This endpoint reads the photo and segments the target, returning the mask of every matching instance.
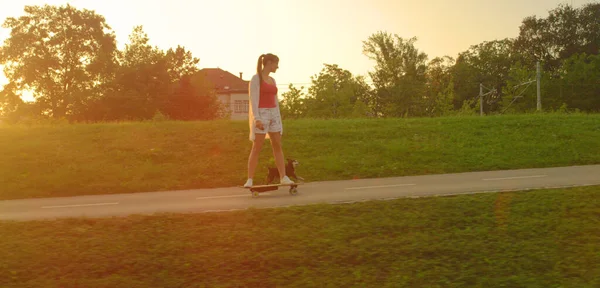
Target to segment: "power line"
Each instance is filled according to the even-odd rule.
[[[284,86],[295,85],[293,86],[302,85],[312,85],[315,83],[309,82],[291,82],[287,83],[283,83],[279,84],[278,82],[277,86]],[[465,81],[467,82],[462,82],[462,84],[476,84],[478,85],[482,82],[480,81]],[[364,83],[369,84],[375,84],[375,82],[371,80],[367,81],[364,81]],[[489,90],[493,89],[494,88],[489,88],[485,86],[484,87]],[[588,85],[595,85],[593,84],[587,84]],[[583,84],[583,85],[587,85],[585,84]],[[455,85],[456,87],[456,82]]]
[[[284,83],[282,84],[277,84],[277,86],[282,86],[297,85],[311,85],[314,83]]]

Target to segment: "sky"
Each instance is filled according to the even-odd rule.
[[[367,76],[376,64],[362,53],[362,43],[379,30],[405,38],[417,37],[416,47],[427,54],[429,59],[446,55],[454,57],[471,46],[482,42],[517,36],[523,18],[530,16],[547,17],[549,11],[564,3],[578,7],[598,0],[358,0],[118,0],[3,0],[0,6],[0,21],[22,15],[24,5],[63,5],[68,3],[78,8],[93,10],[104,17],[117,36],[118,47],[123,49],[134,26],[142,25],[152,44],[164,50],[182,45],[199,59],[199,69],[218,67],[237,75],[241,72],[247,81],[256,71],[258,57],[264,53],[273,53],[280,57],[279,70],[273,76],[280,86],[280,91],[285,91],[288,84],[309,86],[311,77],[319,73],[325,64],[336,64],[354,74]],[[9,36],[9,29],[0,28],[0,43]],[[3,71],[0,75],[0,84],[7,83]]]

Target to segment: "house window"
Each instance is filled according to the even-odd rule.
[[[248,113],[249,111],[249,100],[235,100],[234,103],[234,113]]]

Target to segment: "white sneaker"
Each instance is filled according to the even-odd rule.
[[[288,178],[288,176],[284,176],[280,181],[280,184],[285,184],[287,185],[292,184],[296,184],[293,181]]]
[[[245,184],[244,183],[244,187],[249,188],[253,186],[253,179],[249,178]]]

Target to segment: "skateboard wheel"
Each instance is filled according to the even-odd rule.
[[[289,193],[292,195],[296,195],[297,193],[297,188],[293,187],[291,189],[290,187]]]
[[[254,197],[258,197],[259,196],[259,192],[255,191],[252,191],[252,196]]]

